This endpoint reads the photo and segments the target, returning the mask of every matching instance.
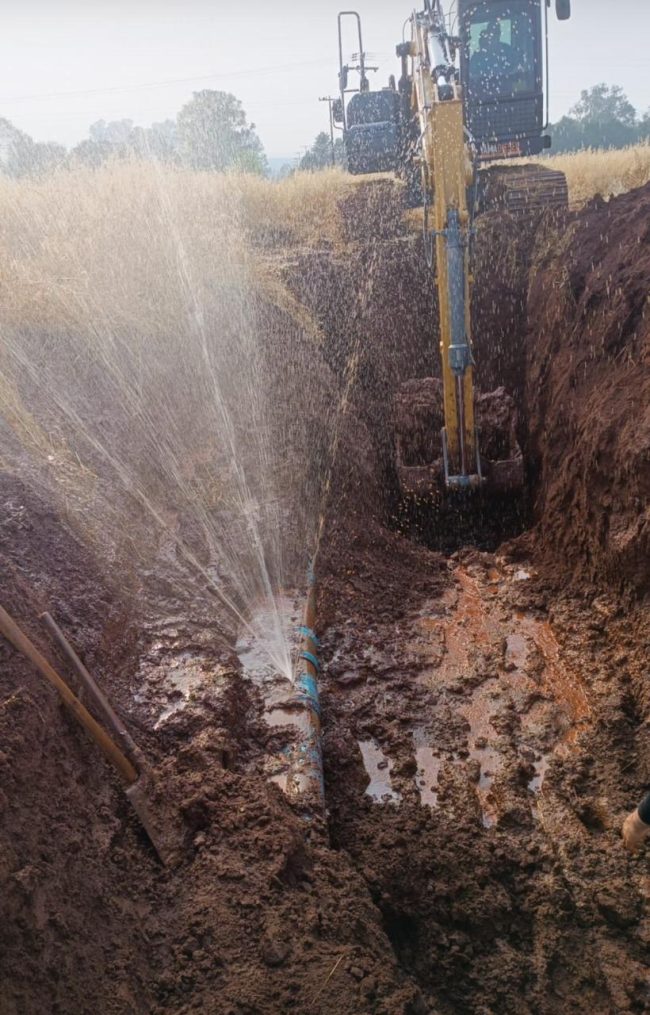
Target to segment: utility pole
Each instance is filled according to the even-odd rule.
[[[329,109],[330,137],[331,165],[334,167],[336,163],[335,156],[334,128],[333,111],[333,104],[335,100],[333,97],[329,96],[319,97],[319,102],[327,102]]]

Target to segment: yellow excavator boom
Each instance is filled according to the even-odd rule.
[[[425,212],[425,244],[435,238],[436,281],[439,300],[439,324],[444,403],[443,453],[446,485],[453,488],[479,486],[482,481],[480,458],[474,416],[474,395],[472,371],[470,295],[471,280],[469,258],[471,225],[466,193],[473,180],[473,167],[465,137],[462,87],[455,77],[443,74],[443,66],[432,63],[432,54],[443,57],[439,41],[432,32],[435,27],[435,12],[413,13],[410,55],[413,61],[413,82],[412,99],[420,130],[422,175],[425,209],[432,209],[432,222]]]

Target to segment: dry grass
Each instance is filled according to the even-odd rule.
[[[341,238],[341,223],[338,208],[339,201],[358,185],[359,181],[337,168],[315,173],[299,173],[280,181],[269,181],[253,176],[223,178],[223,186],[237,190],[245,215],[245,224],[250,236],[263,239],[267,236],[276,236],[289,242],[317,245],[324,239],[337,243]]]
[[[622,149],[602,150],[589,150],[552,156],[541,161],[544,166],[561,171],[566,175],[569,186],[570,203],[574,207],[579,207],[598,194],[606,199],[644,185],[650,181],[650,144],[646,143]]]
[[[3,319],[9,313],[17,324],[82,324],[92,305],[122,327],[148,333],[174,324],[179,314],[179,284],[167,285],[170,273],[176,281],[182,247],[191,264],[193,283],[210,288],[236,268],[235,275],[256,261],[256,250],[269,239],[287,247],[340,239],[339,201],[359,183],[339,170],[299,175],[274,183],[251,175],[217,175],[155,167],[149,163],[116,163],[96,171],[81,168],[34,181],[13,181],[0,176],[0,248],[4,254],[0,271]]]
[[[225,563],[240,600],[254,597],[263,578],[261,568],[235,552],[219,527],[218,512],[230,513],[233,526],[247,533],[253,511],[269,565],[281,570],[283,547],[268,543],[278,539],[278,499],[294,469],[297,420],[309,369],[299,358],[312,356],[314,330],[265,262],[268,240],[287,248],[337,237],[337,198],[354,185],[342,172],[302,176],[276,184],[245,176],[221,176],[166,169],[136,162],[110,165],[98,171],[79,168],[36,181],[0,180],[0,460],[71,507],[81,525],[96,528],[110,553],[139,516],[156,528],[189,529],[193,546],[207,546],[211,557]],[[244,469],[247,479],[232,483],[232,471]],[[281,373],[284,400],[275,398]]]

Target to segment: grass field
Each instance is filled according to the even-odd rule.
[[[590,149],[578,152],[551,156],[543,160],[543,165],[564,172],[567,177],[571,204],[575,207],[579,207],[598,193],[605,198],[626,192],[650,182],[650,144],[646,143],[622,149],[600,150]]]
[[[269,191],[267,182],[251,178],[245,186],[247,205],[259,213],[260,220],[281,222],[293,229],[297,235],[310,240],[315,233],[327,234],[331,219],[332,199],[343,194],[345,188],[355,186],[355,178],[348,176],[339,169],[313,173],[299,173],[285,180],[272,184],[273,190]],[[601,150],[589,149],[573,153],[553,155],[539,160],[544,166],[564,172],[568,181],[571,207],[579,207],[599,193],[605,199],[650,183],[650,142],[622,149]],[[537,160],[523,159],[522,164]]]

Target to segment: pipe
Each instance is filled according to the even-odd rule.
[[[106,724],[120,742],[126,753],[141,772],[145,764],[143,754],[133,740],[130,734],[95,680],[84,665],[54,619],[48,611],[39,616],[63,652],[78,676],[82,687]]]
[[[30,660],[45,679],[54,687],[77,720],[85,729],[111,763],[115,766],[125,783],[132,784],[138,780],[138,773],[128,759],[82,704],[55,670],[39,652],[30,640],[5,610],[0,605],[0,632],[13,646]]]
[[[303,626],[299,629],[302,639],[299,657],[299,671],[295,682],[297,691],[296,706],[303,710],[307,718],[306,728],[292,761],[287,788],[290,796],[311,798],[318,802],[320,810],[324,810],[324,787],[321,730],[321,715],[317,680],[319,668],[318,653],[319,641],[314,629],[316,620],[316,585],[314,573],[310,568],[309,577],[309,586]]]

